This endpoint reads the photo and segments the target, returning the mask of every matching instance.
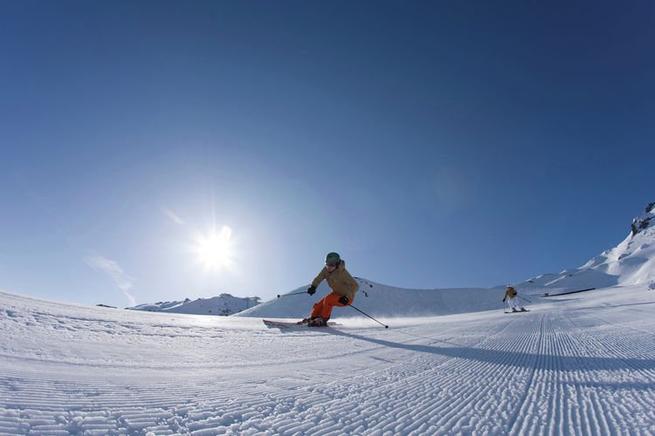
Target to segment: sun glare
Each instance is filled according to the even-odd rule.
[[[213,231],[208,234],[197,238],[195,249],[198,261],[208,269],[213,270],[227,268],[231,266],[233,252],[232,254],[231,240],[232,232],[231,228],[227,226],[223,226],[220,232]]]

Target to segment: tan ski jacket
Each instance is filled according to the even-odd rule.
[[[312,285],[316,287],[324,280],[327,280],[328,284],[333,291],[339,295],[348,297],[352,302],[359,286],[357,282],[345,268],[345,262],[342,260],[335,270],[330,273],[325,266],[313,281]]]
[[[512,287],[507,287],[504,299],[511,299],[517,296],[517,291]]]

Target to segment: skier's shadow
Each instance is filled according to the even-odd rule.
[[[638,370],[655,370],[655,359],[627,357],[570,356],[499,350],[485,348],[441,346],[408,344],[354,334],[340,330],[334,331],[335,335],[368,342],[383,346],[415,352],[424,353],[488,363],[527,368],[555,370],[562,371],[580,371],[619,370],[623,369]]]

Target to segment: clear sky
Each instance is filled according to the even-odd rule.
[[[459,1],[438,2],[376,1],[13,1],[0,2],[0,289],[56,300],[120,305],[229,293],[267,298],[309,282],[321,267],[326,251],[340,251],[353,274],[391,285],[426,288],[498,285],[578,265],[627,236],[631,219],[655,196],[655,4],[651,1],[613,2]],[[224,239],[217,268],[202,252],[212,237]]]

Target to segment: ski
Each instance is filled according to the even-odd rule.
[[[305,323],[289,322],[283,321],[279,321],[263,319],[263,323],[269,328],[288,329],[322,329],[326,327],[332,327],[340,325],[333,322],[328,322],[327,326],[317,327],[311,327]]]

